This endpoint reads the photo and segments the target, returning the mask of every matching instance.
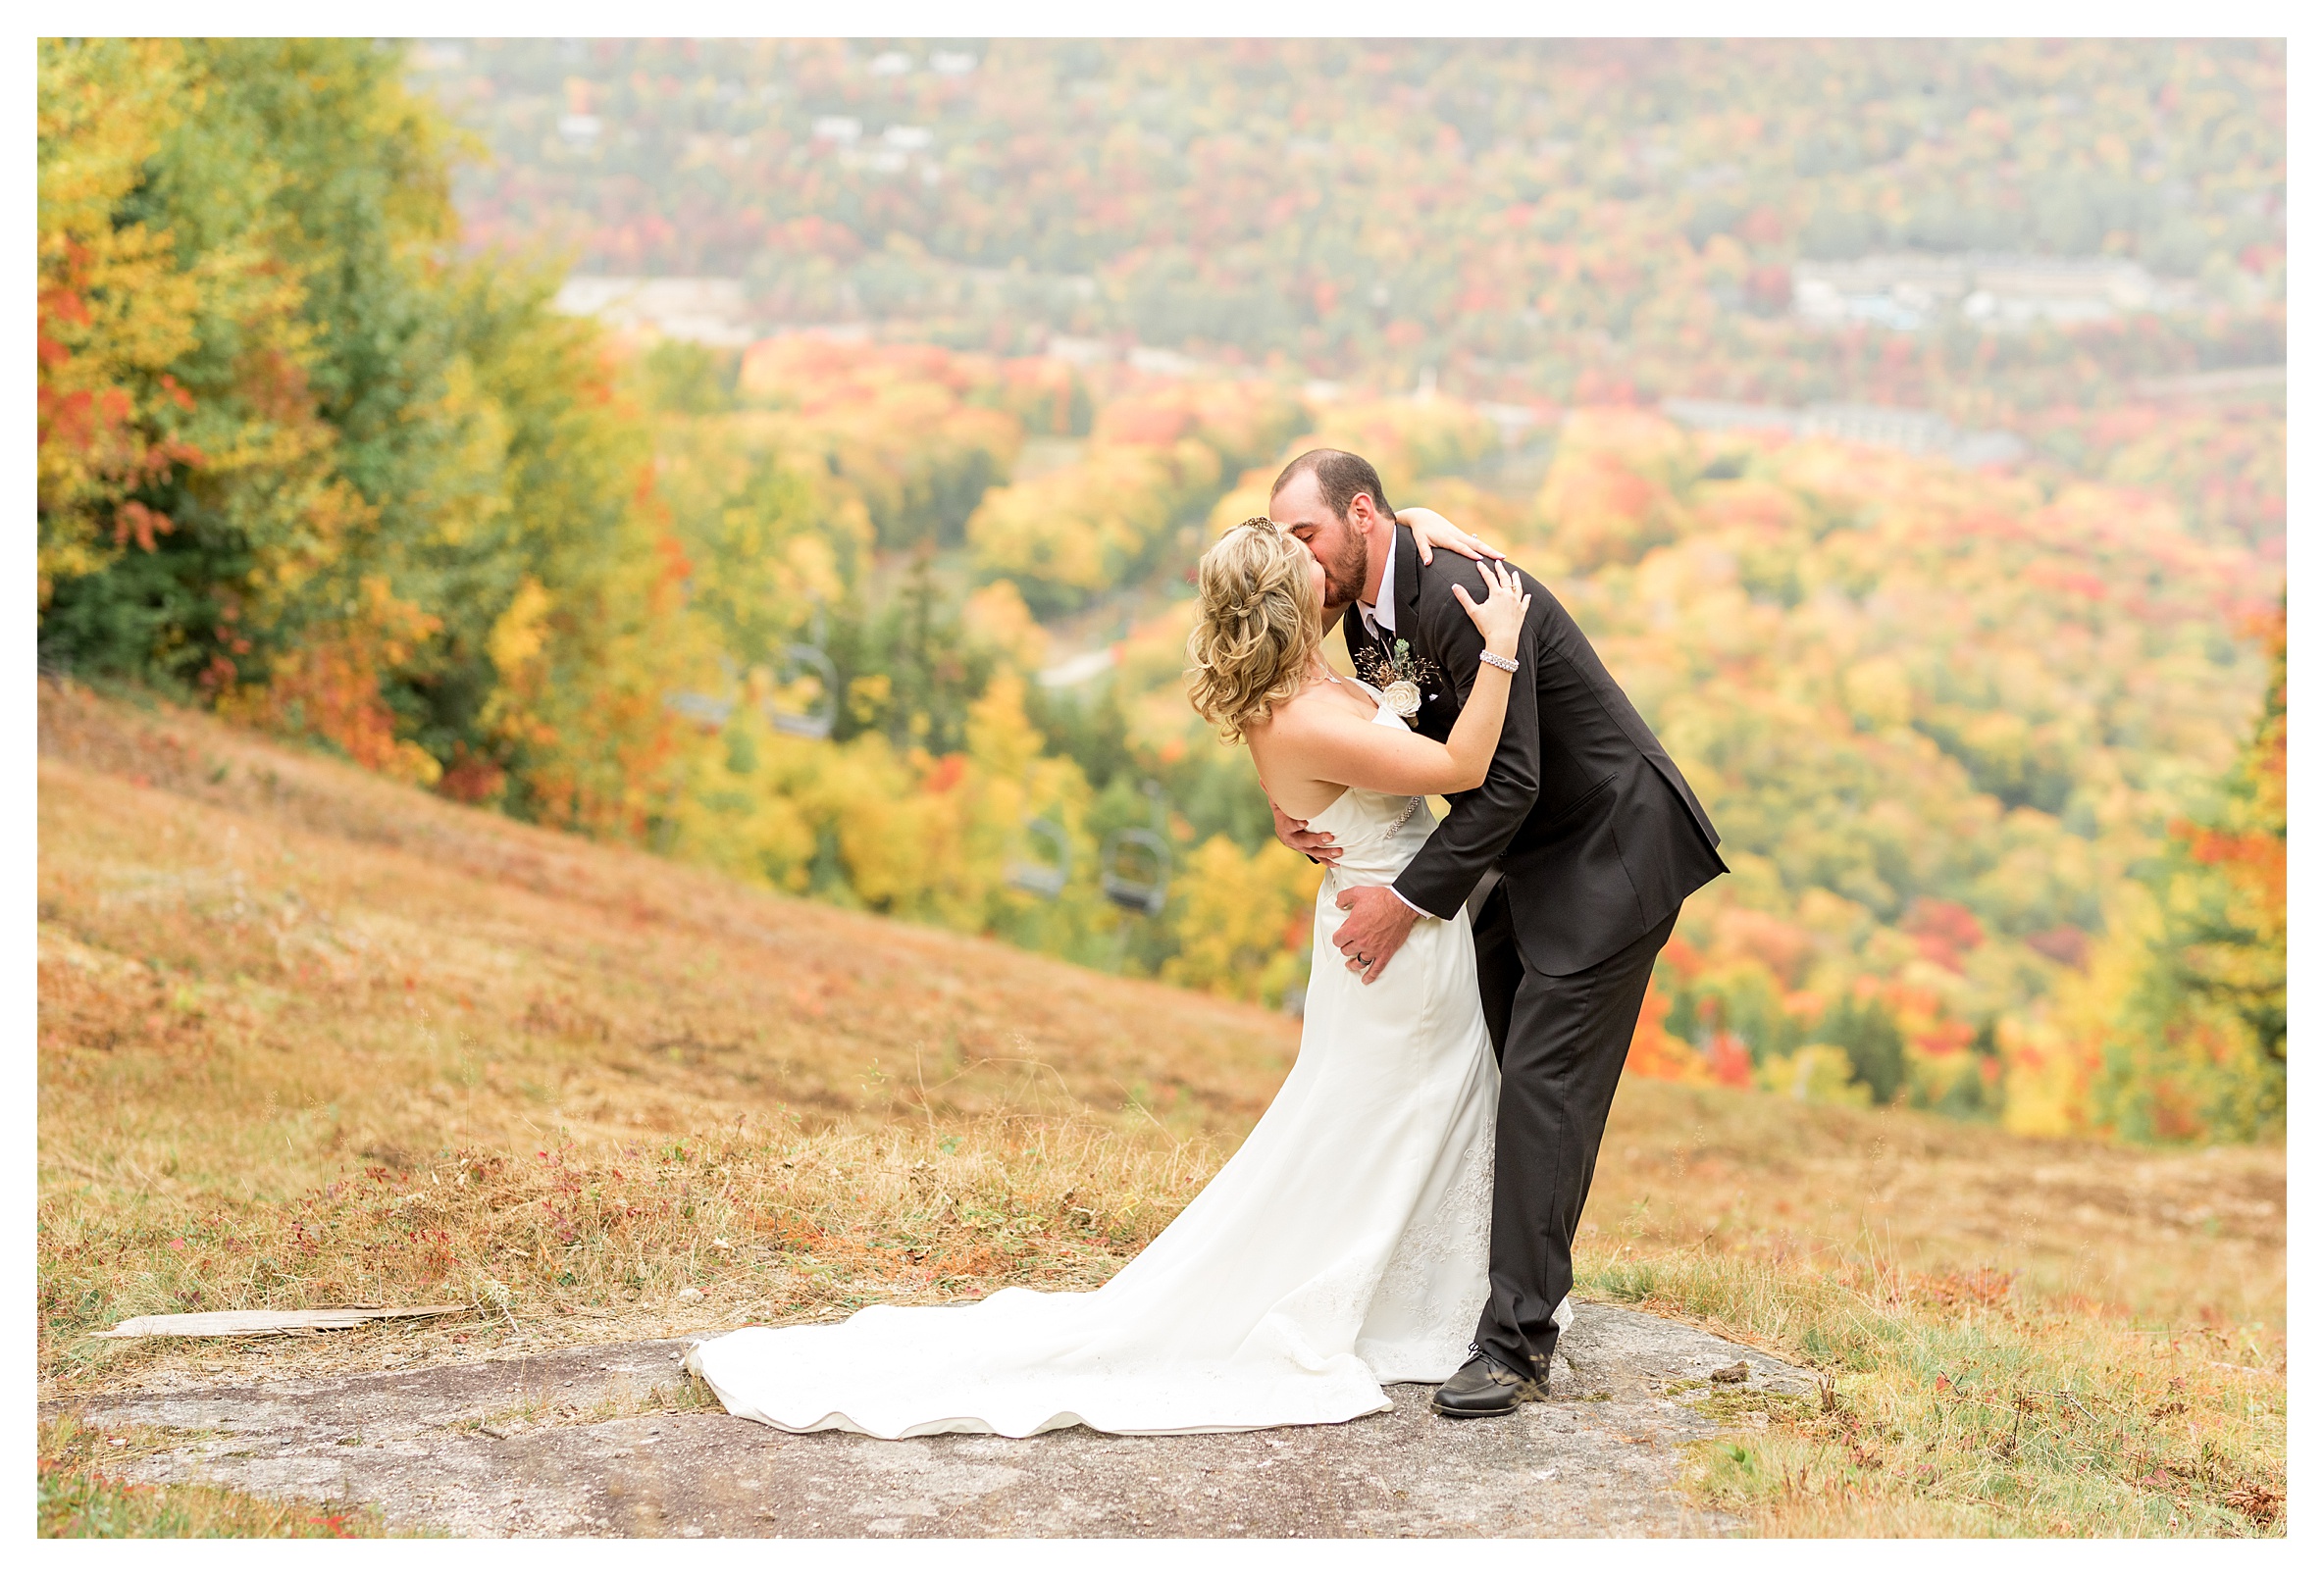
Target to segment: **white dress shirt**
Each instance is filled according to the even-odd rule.
[[[1383,633],[1391,637],[1396,634],[1394,588],[1394,554],[1392,549],[1387,557],[1377,594],[1377,605],[1369,605],[1359,601],[1358,610],[1368,629],[1376,635]]]

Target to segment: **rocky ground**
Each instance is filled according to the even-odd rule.
[[[1585,1304],[1564,1344],[1552,1399],[1505,1419],[1452,1424],[1428,1413],[1424,1386],[1393,1386],[1394,1410],[1339,1426],[1222,1435],[1124,1438],[1075,1428],[1025,1440],[955,1435],[889,1443],[839,1433],[796,1437],[724,1415],[680,1368],[686,1340],[583,1347],[520,1359],[294,1381],[161,1388],[89,1398],[75,1408],[97,1426],[159,1430],[169,1447],[135,1460],[129,1475],[150,1482],[207,1479],[270,1497],[372,1502],[392,1527],[475,1536],[967,1537],[971,1536],[1231,1537],[1697,1535],[1727,1531],[1722,1519],[1689,1505],[1680,1489],[1684,1444],[1765,1424],[1769,1410],[1815,1403],[1816,1376],[1689,1326],[1617,1306]]]

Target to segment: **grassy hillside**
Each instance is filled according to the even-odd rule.
[[[1003,1285],[1099,1282],[1173,1216],[1261,1112],[1296,1050],[1296,1024],[1254,1007],[1090,972],[1003,946],[780,897],[651,858],[528,828],[180,712],[43,687],[40,747],[40,1373],[51,1398],[210,1367],[281,1376],[840,1312],[873,1299],[948,1300]],[[1630,1082],[1618,1104],[1583,1240],[1584,1292],[1716,1324],[1834,1373],[1827,1409],[1752,1422],[1703,1461],[1702,1490],[1779,1532],[2253,1533],[2277,1525],[2284,1480],[2284,1155],[2268,1148],[2170,1153],[2013,1137],[1902,1111],[1801,1106],[1775,1094]],[[475,1317],[301,1341],[107,1344],[87,1336],[138,1312],[351,1300],[473,1302]]]

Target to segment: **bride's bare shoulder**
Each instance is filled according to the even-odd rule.
[[[1317,728],[1330,727],[1351,710],[1335,691],[1335,686],[1317,683],[1306,686],[1286,699],[1275,704],[1267,721],[1254,727],[1277,734],[1305,734]]]

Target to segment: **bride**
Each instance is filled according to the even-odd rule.
[[[1276,1098],[1238,1151],[1166,1230],[1098,1292],[1003,1290],[971,1307],[867,1307],[841,1325],[747,1329],[697,1345],[687,1360],[732,1413],[795,1432],[841,1429],[891,1439],[952,1431],[1022,1436],[1077,1424],[1115,1434],[1198,1433],[1338,1422],[1390,1408],[1384,1383],[1443,1381],[1462,1365],[1485,1295],[1497,1071],[1483,1020],[1468,921],[1423,920],[1374,984],[1364,985],[1331,944],[1343,886],[1391,882],[1435,825],[1422,796],[1471,789],[1483,780],[1498,741],[1529,599],[1499,565],[1481,566],[1483,601],[1455,590],[1501,667],[1485,665],[1444,744],[1410,731],[1379,690],[1331,673],[1321,657],[1324,572],[1305,545],[1264,518],[1232,529],[1200,561],[1200,621],[1189,640],[1191,702],[1228,740],[1245,740],[1272,800],[1342,846],[1316,905],[1313,970],[1299,1055]]]

